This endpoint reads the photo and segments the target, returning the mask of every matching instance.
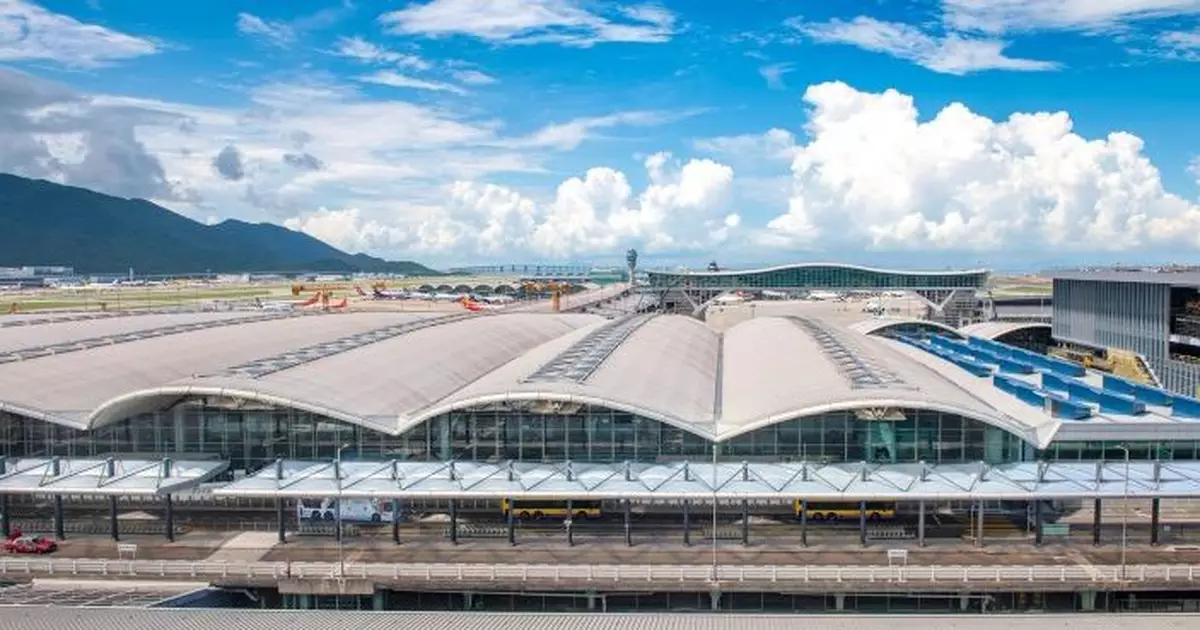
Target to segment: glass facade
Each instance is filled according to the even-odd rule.
[[[1130,459],[1135,461],[1158,460],[1200,460],[1200,441],[1175,440],[1159,442],[1085,441],[1064,441],[1051,444],[1045,451],[1039,451],[1038,458],[1050,461],[1092,461],[1096,460],[1123,461],[1126,457],[1124,448],[1128,448]]]
[[[930,274],[876,271],[851,267],[830,265],[788,267],[767,271],[748,271],[744,273],[690,273],[648,272],[648,282],[653,287],[687,287],[701,289],[763,288],[860,289],[940,289],[984,288],[987,278],[987,272],[969,273]]]
[[[256,470],[278,459],[331,459],[344,444],[343,457],[372,460],[386,459],[562,462],[566,460],[599,462],[683,460],[712,459],[714,443],[687,431],[624,412],[594,406],[555,407],[552,414],[534,404],[515,406],[497,404],[437,416],[397,436],[294,410],[179,407],[169,412],[142,415],[87,432],[13,415],[0,416],[0,452],[13,456],[93,457],[114,454],[150,456],[204,456],[229,460],[233,470]],[[955,415],[921,410],[890,410],[885,414],[844,411],[793,419],[740,435],[716,446],[719,459],[739,461],[867,461],[885,463],[926,461],[931,463],[1020,461],[1025,451],[1022,440],[998,428]]]

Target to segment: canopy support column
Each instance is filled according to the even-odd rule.
[[[510,498],[506,501],[509,507],[507,515],[507,536],[509,544],[512,546],[516,546],[515,525],[515,511],[512,498]]]
[[[742,512],[742,529],[741,534],[743,546],[749,546],[749,504],[748,500],[742,500],[741,504]]]
[[[926,507],[924,499],[918,502],[918,547],[924,547],[926,543]]]
[[[392,498],[392,520],[391,518],[392,539],[394,544],[400,544],[400,528],[401,506],[401,500],[397,498]]]
[[[450,535],[451,543],[457,545],[458,543],[458,503],[456,499],[451,499],[449,503],[450,517]]]
[[[573,500],[567,500],[566,506],[567,508],[567,514],[564,525],[568,547],[574,547],[573,530],[573,519],[574,511]]]
[[[53,495],[53,521],[55,533],[55,537],[60,540],[65,539],[65,532],[63,512],[63,501],[61,493]],[[61,463],[58,457],[54,457],[51,461],[51,473],[53,477],[58,477],[61,473]]]
[[[115,541],[120,541],[118,514],[118,501],[116,496],[109,496],[109,503],[110,537]]]
[[[175,542],[173,502],[173,496],[169,493],[164,496],[164,517],[166,528],[166,538],[168,542]],[[163,459],[162,477],[164,480],[171,478],[172,466],[172,462],[170,458]]]
[[[631,524],[631,503],[629,499],[623,500],[624,518],[625,542],[627,546],[633,546]]]
[[[1034,507],[1035,545],[1040,546],[1043,542],[1043,525],[1042,502],[1039,500],[1034,500]]]
[[[170,493],[164,496],[164,517],[166,529],[165,535],[168,542],[175,542],[175,529],[174,520],[173,497]]]
[[[1098,498],[1094,500],[1093,526],[1092,531],[1093,544],[1098,547],[1101,542],[1102,508],[1102,500]]]
[[[981,547],[984,545],[985,517],[984,503],[982,499],[976,502],[976,524],[975,547]]]
[[[800,527],[801,547],[807,547],[808,543],[807,538],[808,516],[808,503],[807,499],[800,499]]]
[[[867,546],[867,506],[865,501],[860,501],[859,506],[859,532],[860,544],[863,548]]]
[[[690,546],[690,500],[684,500],[682,504],[683,536],[683,542],[685,546]]]
[[[276,498],[275,500],[277,527],[277,538],[279,543],[286,543],[286,536],[285,513],[284,502],[282,498]]]
[[[1159,545],[1160,527],[1160,498],[1155,498],[1151,500],[1151,516],[1150,545]]]

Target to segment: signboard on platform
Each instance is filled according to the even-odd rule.
[[[1070,530],[1070,524],[1042,524],[1042,532],[1044,536],[1069,536]]]

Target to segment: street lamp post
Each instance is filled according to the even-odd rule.
[[[713,479],[712,488],[713,492],[712,513],[712,527],[710,535],[712,545],[711,549],[712,553],[712,581],[715,587],[718,583],[718,534],[717,530],[718,522],[718,470],[717,465],[718,461],[717,450],[719,448],[718,443],[712,442],[712,457]]]
[[[336,495],[335,513],[336,521],[336,534],[338,546],[339,577],[344,578],[345,574],[344,552],[343,541],[344,534],[343,530],[342,503],[342,451],[352,445],[346,442],[336,450],[335,467]]]
[[[1126,445],[1116,447],[1123,451],[1124,457],[1124,481],[1122,519],[1121,552],[1120,558],[1121,572],[1121,581],[1126,581],[1127,553],[1128,513],[1130,462],[1130,452]]]

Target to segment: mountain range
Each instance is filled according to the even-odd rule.
[[[203,224],[145,200],[116,197],[81,188],[0,173],[0,266],[51,265],[72,266],[80,274],[124,273],[132,268],[138,275],[183,274],[207,272],[356,272],[435,276],[438,272],[412,261],[389,261],[364,254],[349,254],[311,236],[270,223],[250,223],[231,219],[212,225]]]

